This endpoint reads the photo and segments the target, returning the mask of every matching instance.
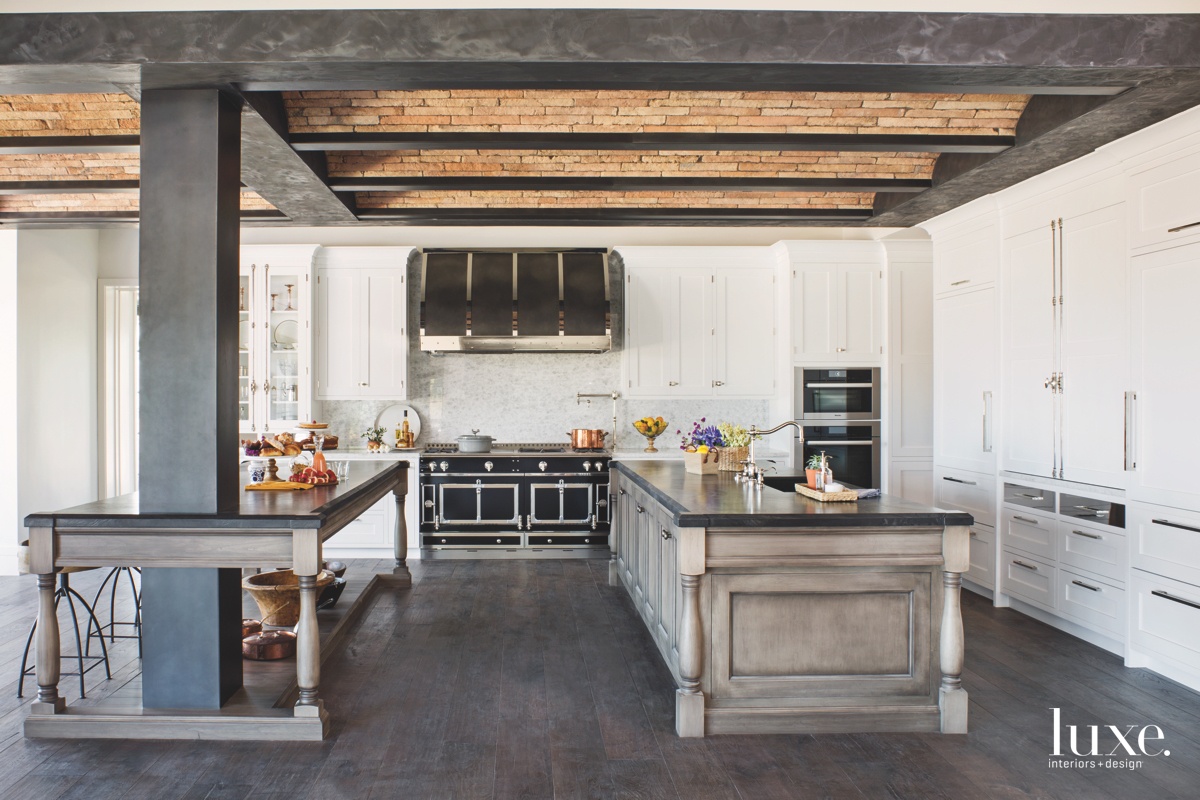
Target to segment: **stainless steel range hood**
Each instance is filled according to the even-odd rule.
[[[430,251],[423,253],[420,346],[423,351],[491,353],[534,352],[603,352],[611,349],[609,272],[606,252],[594,251],[479,251]]]

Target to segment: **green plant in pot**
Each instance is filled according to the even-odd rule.
[[[384,427],[369,427],[361,436],[367,439],[368,450],[372,451],[376,451],[384,449],[383,437],[386,431]]]
[[[822,467],[822,458],[820,454],[814,454],[809,457],[805,466],[806,478],[808,488],[816,490],[816,477],[817,473]]]

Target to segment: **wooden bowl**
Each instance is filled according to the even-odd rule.
[[[297,638],[295,634],[289,631],[265,631],[247,637],[243,639],[242,649],[244,658],[252,660],[278,660],[290,657],[295,655]]]
[[[260,609],[263,625],[273,627],[292,627],[299,621],[299,587],[298,578],[291,569],[250,575],[243,579],[242,585],[250,594]],[[317,595],[334,580],[332,572],[322,571],[317,578]]]

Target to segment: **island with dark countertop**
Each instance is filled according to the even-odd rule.
[[[301,491],[240,491],[237,507],[222,513],[179,513],[142,511],[136,492],[59,511],[28,515],[30,571],[38,576],[39,604],[36,633],[36,673],[38,693],[25,724],[25,736],[55,738],[175,738],[321,740],[329,731],[329,718],[318,695],[321,653],[317,616],[317,577],[322,565],[322,544],[390,492],[396,501],[395,555],[399,577],[411,581],[406,568],[407,536],[403,504],[408,485],[407,462],[355,462],[344,482]],[[282,699],[267,698],[265,704],[241,691],[235,701],[219,707],[149,708],[141,707],[68,706],[58,692],[60,643],[54,598],[56,571],[64,567],[128,566],[171,573],[196,568],[239,569],[291,567],[299,579],[300,618],[296,630],[295,704],[284,708]],[[188,681],[188,670],[176,660],[143,658],[142,677],[171,681]],[[209,646],[229,651],[241,664],[241,626],[220,630]],[[240,601],[228,613],[240,622]],[[249,483],[249,470],[241,469],[242,482]],[[157,663],[162,675],[148,675]],[[288,687],[280,697],[290,697],[294,691]],[[199,636],[184,629],[180,635]]]
[[[773,476],[763,485],[735,481],[731,472],[703,476],[687,473],[680,461],[613,462],[614,502],[610,583],[624,585],[677,683],[676,728],[680,737],[724,733],[799,733],[909,731],[967,732],[967,694],[961,685],[964,641],[959,601],[960,575],[968,566],[970,514],[925,507],[888,495],[846,503],[822,503],[793,491],[803,477]]]

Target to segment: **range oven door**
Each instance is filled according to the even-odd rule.
[[[797,368],[795,372],[796,382],[795,392],[797,420],[860,420],[867,421],[880,419],[880,370],[876,368],[846,369],[817,369]]]
[[[569,526],[576,529],[591,527],[594,520],[596,497],[595,483],[567,476],[557,479],[535,476],[530,483],[530,504],[527,528],[551,526]]]
[[[879,435],[879,423],[834,425],[805,425],[803,445],[797,448],[803,451],[797,453],[797,465],[806,465],[809,458],[824,452],[827,456],[834,481],[864,488],[879,488],[881,475],[881,447]]]
[[[520,525],[520,482],[513,476],[456,476],[451,474],[435,483],[435,518],[439,529],[449,530],[489,526],[498,527],[514,527]]]

